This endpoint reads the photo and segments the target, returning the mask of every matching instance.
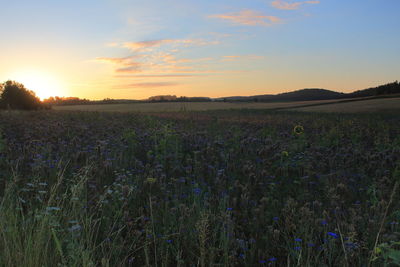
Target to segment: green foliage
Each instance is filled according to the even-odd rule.
[[[29,90],[24,87],[24,85],[13,81],[7,81],[0,85],[0,90],[1,94],[0,96],[1,100],[0,103],[3,108],[17,109],[30,110],[38,109],[42,107],[40,100],[36,96],[34,92]]]

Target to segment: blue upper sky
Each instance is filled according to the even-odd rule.
[[[347,92],[398,80],[400,71],[400,15],[400,0],[352,0],[348,1],[332,0],[308,1],[270,0],[201,0],[156,0],[138,1],[134,0],[36,1],[1,1],[0,32],[2,39],[0,43],[0,81],[11,79],[19,80],[43,97],[51,95],[70,95],[95,99],[109,98],[144,98],[152,95],[163,94],[215,96],[265,94],[315,87]]]

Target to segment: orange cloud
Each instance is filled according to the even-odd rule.
[[[242,10],[242,11],[234,13],[220,14],[208,16],[211,18],[216,18],[228,21],[232,23],[237,25],[256,26],[270,26],[274,24],[278,23],[282,21],[280,18],[273,16],[269,16],[265,15],[260,12],[251,10]]]
[[[141,50],[149,48],[161,46],[163,44],[167,43],[171,43],[174,41],[172,40],[164,39],[166,40],[156,40],[150,41],[132,42],[127,42],[123,44],[123,47],[128,48],[134,50]]]
[[[177,46],[185,46],[183,47],[192,46],[202,46],[206,45],[219,44],[219,41],[208,41],[201,39],[179,39],[175,40],[171,39],[163,39],[159,40],[144,41],[138,42],[126,42],[122,44],[122,47],[128,48],[135,51],[147,50],[152,48],[159,47],[166,44],[171,44]]]
[[[128,48],[133,55],[125,57],[97,57],[95,61],[116,64],[115,73],[122,75],[126,75],[132,77],[137,76],[138,72],[142,75],[155,75],[150,77],[174,77],[172,75],[186,75],[178,77],[188,77],[188,74],[195,74],[209,67],[201,64],[203,62],[210,61],[214,58],[178,58],[177,55],[180,51],[193,46],[214,45],[220,43],[218,41],[199,39],[160,39],[162,40],[157,40],[134,42],[123,42],[118,44],[119,47]],[[169,75],[171,76],[159,76],[161,75]]]
[[[133,63],[128,66],[123,68],[119,68],[115,70],[118,73],[137,73],[142,71],[142,64],[140,63]]]
[[[179,83],[167,82],[150,82],[148,83],[136,83],[127,85],[127,87],[134,88],[149,88],[162,87],[175,86],[179,85]]]
[[[274,8],[285,10],[294,10],[298,9],[301,5],[306,4],[318,4],[321,2],[319,1],[308,1],[296,2],[292,2],[292,3],[281,0],[276,0],[271,3]]]
[[[183,78],[188,77],[188,78],[192,77],[196,77],[200,75],[182,74],[149,74],[147,75],[117,75],[113,77],[120,78]]]
[[[97,59],[96,57],[96,61],[109,63],[125,65],[130,65],[132,63],[132,59],[136,57],[124,57],[120,58],[106,57],[98,57]]]

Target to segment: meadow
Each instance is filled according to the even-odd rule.
[[[54,106],[53,109],[61,111],[96,111],[119,112],[140,112],[144,113],[155,112],[174,112],[224,110],[250,109],[267,110],[288,110],[310,112],[323,112],[354,113],[379,112],[383,111],[400,110],[400,97],[375,98],[367,97],[366,98],[322,100],[306,101],[278,102],[269,102],[264,103],[260,102],[175,102],[153,103],[108,104],[72,105],[64,105]]]
[[[253,110],[155,113],[64,111],[51,110],[34,112],[2,111],[0,117],[0,266],[351,266],[398,266],[400,262],[400,113],[352,114],[331,114]]]
[[[150,103],[115,104],[72,105],[66,105],[54,106],[53,109],[63,111],[97,111],[120,112],[151,112],[196,111],[221,110],[234,109],[270,109],[291,108],[314,104],[319,104],[337,102],[337,100],[321,100],[319,101],[309,101],[287,102],[264,103],[248,102],[172,102]]]

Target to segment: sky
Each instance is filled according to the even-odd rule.
[[[331,0],[309,1],[274,0],[100,0],[0,0],[0,83],[10,79],[22,83],[43,99],[50,96],[72,96],[91,99],[144,99],[153,95],[202,96],[214,97],[242,95],[273,94],[307,88],[321,88],[343,92],[350,92],[398,80],[400,75],[400,0]]]

